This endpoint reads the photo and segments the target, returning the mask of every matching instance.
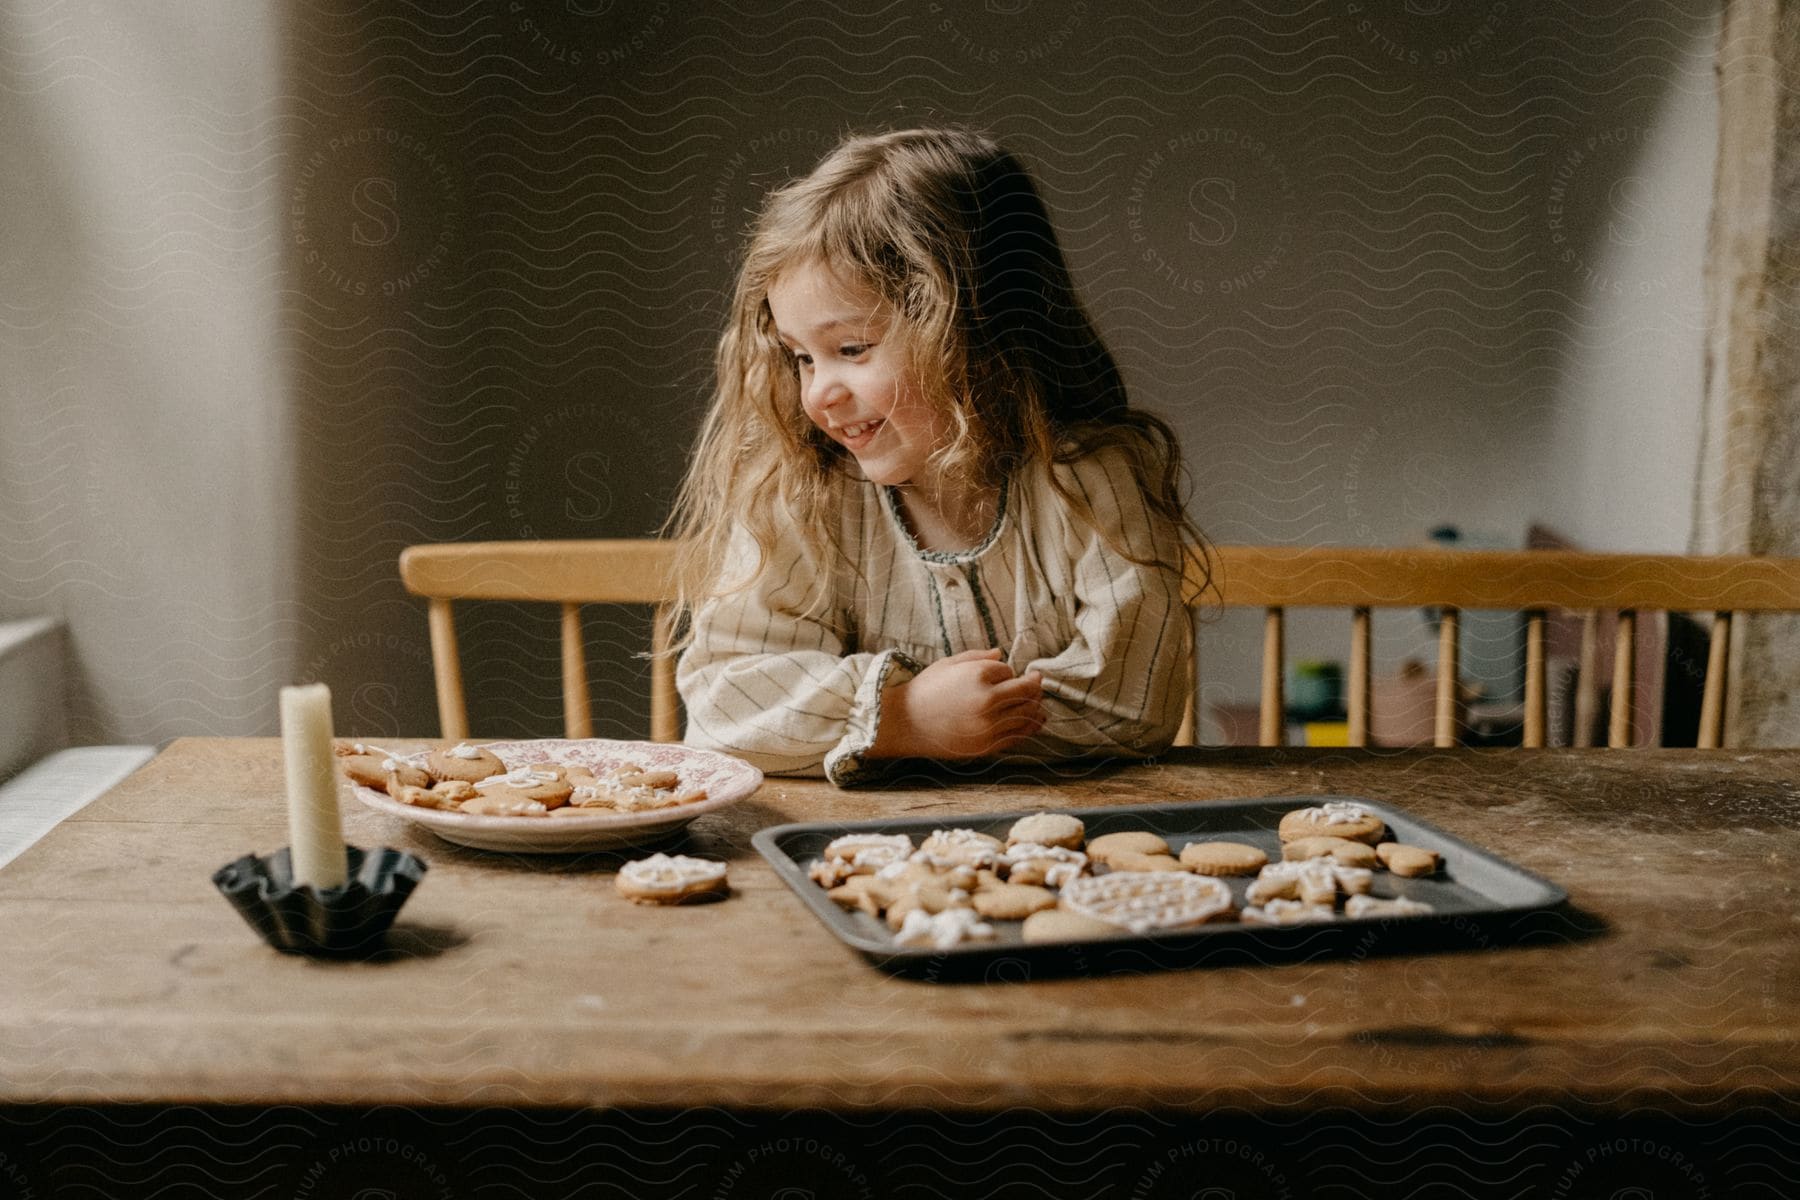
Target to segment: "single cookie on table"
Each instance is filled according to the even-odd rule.
[[[991,887],[984,887],[974,893],[972,899],[973,908],[984,918],[998,920],[1023,920],[1034,913],[1057,907],[1058,901],[1057,894],[1046,888],[1030,885],[1004,882]]]
[[[727,864],[719,861],[659,853],[624,864],[615,879],[615,889],[633,903],[647,905],[669,905],[720,898],[728,893]]]
[[[1379,863],[1376,849],[1366,843],[1333,836],[1316,836],[1297,839],[1286,843],[1282,847],[1284,860],[1303,861],[1327,857],[1340,866],[1374,869]]]
[[[1420,877],[1434,874],[1441,866],[1441,856],[1435,851],[1402,843],[1386,842],[1375,846],[1375,852],[1381,864],[1394,874],[1405,877]]]
[[[1169,855],[1169,848],[1165,838],[1148,831],[1123,831],[1103,835],[1093,839],[1086,845],[1086,852],[1092,861],[1111,866],[1113,857],[1123,854],[1146,855]]]
[[[1380,898],[1368,895],[1353,895],[1346,901],[1344,911],[1347,916],[1354,919],[1380,919],[1411,916],[1428,915],[1435,911],[1431,904],[1402,897],[1390,898]]]
[[[1062,890],[1059,901],[1061,908],[1141,934],[1182,929],[1216,920],[1230,919],[1233,909],[1230,887],[1220,880],[1178,870],[1174,872],[1121,872],[1078,878]]]
[[[935,829],[920,845],[917,854],[927,861],[955,865],[965,865],[978,868],[991,868],[997,866],[1005,850],[1004,844],[998,839],[971,829]]]
[[[1008,848],[1018,844],[1025,843],[1079,850],[1085,837],[1085,826],[1081,820],[1071,815],[1041,812],[1020,819],[1010,828],[1006,841]]]
[[[1007,879],[1012,882],[1041,886],[1060,887],[1087,872],[1089,859],[1082,851],[1033,843],[1020,843],[1008,847],[1006,857]]]
[[[435,782],[460,781],[472,784],[492,776],[504,773],[507,769],[503,761],[489,750],[471,745],[465,742],[449,748],[434,749],[427,757],[426,768]]]
[[[1314,836],[1333,836],[1374,845],[1385,836],[1386,828],[1383,821],[1360,805],[1345,801],[1333,801],[1320,806],[1290,811],[1282,817],[1278,829],[1279,840],[1286,842]]]
[[[1171,854],[1115,852],[1109,855],[1107,866],[1111,872],[1185,872],[1186,868]]]
[[[1126,931],[1116,925],[1058,907],[1035,912],[1026,918],[1021,929],[1022,939],[1028,943],[1036,943],[1087,940],[1118,936]]]
[[[1242,843],[1225,841],[1193,842],[1184,847],[1179,856],[1179,864],[1199,875],[1218,877],[1252,875],[1268,863],[1268,855],[1259,848]]]

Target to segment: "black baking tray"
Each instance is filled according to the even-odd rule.
[[[1568,900],[1564,888],[1388,804],[1350,795],[1293,795],[1261,798],[1058,810],[1082,819],[1089,839],[1112,832],[1145,828],[1166,838],[1174,854],[1189,842],[1225,838],[1258,846],[1277,862],[1281,856],[1277,827],[1285,812],[1335,801],[1354,802],[1384,820],[1394,840],[1438,851],[1444,866],[1434,877],[1406,878],[1376,870],[1372,895],[1422,900],[1434,906],[1432,914],[1290,926],[1258,926],[1227,922],[1145,936],[1122,931],[1115,937],[1075,942],[1024,943],[1018,922],[994,922],[998,938],[942,950],[898,946],[884,922],[859,911],[841,910],[805,872],[835,837],[851,832],[904,833],[919,841],[934,828],[969,828],[1001,838],[1025,812],[992,813],[787,824],[758,831],[752,842],[797,896],[838,938],[884,969],[936,979],[1026,979],[1053,974],[1114,972],[1175,967],[1301,961],[1325,956],[1486,950],[1570,927],[1558,914]],[[1251,877],[1225,879],[1240,910]]]

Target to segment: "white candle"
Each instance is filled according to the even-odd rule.
[[[324,891],[344,885],[347,877],[347,862],[339,814],[329,689],[324,683],[297,687],[283,687],[280,692],[280,711],[285,763],[293,882],[296,886],[309,884]]]

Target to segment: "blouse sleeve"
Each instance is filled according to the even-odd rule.
[[[818,618],[806,615],[809,586],[820,570],[796,539],[784,539],[756,571],[749,587],[702,603],[693,617],[693,640],[677,662],[677,686],[687,711],[686,744],[737,755],[769,773],[822,774],[840,786],[866,781],[878,773],[878,763],[865,760],[879,730],[883,689],[917,674],[921,664],[897,650],[847,654],[843,637]],[[745,566],[758,560],[757,546],[742,530],[733,543],[725,577],[741,580]]]
[[[1074,638],[1060,652],[1017,667],[1042,671],[1047,724],[1027,746],[1032,757],[1057,758],[1102,755],[1147,756],[1169,748],[1182,721],[1191,669],[1191,628],[1178,575],[1155,566],[1140,565],[1117,551],[1101,533],[1070,516],[1066,543],[1073,565]],[[1074,491],[1088,502],[1100,527],[1137,557],[1160,562],[1182,562],[1185,549],[1178,529],[1152,512],[1123,451],[1102,451],[1065,468]]]

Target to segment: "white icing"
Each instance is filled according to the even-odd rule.
[[[1061,905],[1075,912],[1139,933],[1198,924],[1231,908],[1231,890],[1221,880],[1178,872],[1117,872],[1102,876],[1087,876],[1074,880],[1062,890]]]
[[[460,743],[446,752],[447,756],[468,760],[473,760],[482,757],[483,752],[478,748],[466,743]]]
[[[499,775],[491,776],[474,784],[475,788],[482,789],[501,786],[525,788],[556,782],[559,776],[553,771],[541,770],[526,766],[521,766]]]
[[[993,927],[981,921],[978,914],[967,908],[949,908],[935,915],[918,908],[908,913],[895,937],[897,944],[911,946],[927,946],[940,950],[948,950],[966,940],[988,940],[994,937]]]
[[[1435,911],[1431,904],[1400,897],[1389,899],[1363,895],[1353,895],[1346,901],[1345,914],[1353,919],[1426,915]]]
[[[644,859],[626,863],[620,870],[619,877],[638,890],[662,893],[673,893],[724,879],[727,872],[727,863],[658,853]]]

